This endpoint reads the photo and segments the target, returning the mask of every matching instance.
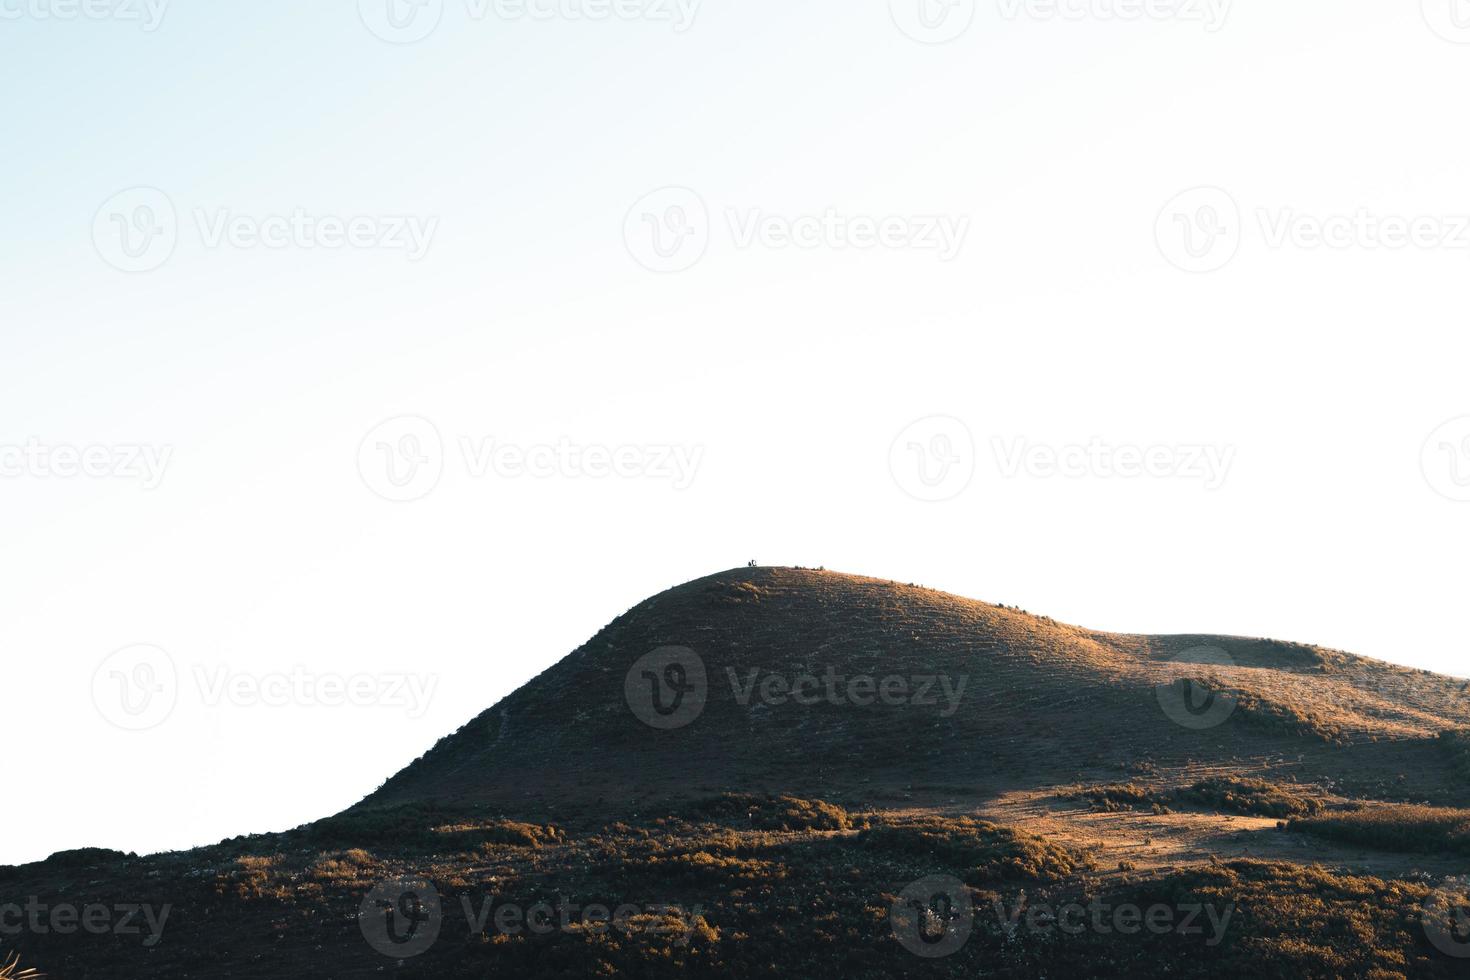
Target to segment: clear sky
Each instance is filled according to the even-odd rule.
[[[913,581],[1107,630],[1268,635],[1310,641],[1446,673],[1469,675],[1463,605],[1470,540],[1470,336],[1467,320],[1470,13],[1449,2],[1215,0],[828,0],[361,0],[0,0],[0,283],[0,639],[11,807],[0,863],[90,844],[150,852],[289,827],[339,810],[652,592],[748,560],[825,567]]]

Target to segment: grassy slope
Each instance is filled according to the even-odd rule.
[[[1312,811],[1329,821],[1355,812],[1353,798],[1453,806],[1465,803],[1457,741],[1437,733],[1470,726],[1461,682],[1293,643],[1225,638],[1104,635],[998,606],[880,580],[792,569],[740,569],[676,587],[624,614],[563,662],[473,721],[346,814],[294,831],[147,859],[90,851],[0,873],[0,901],[173,905],[165,941],[152,949],[121,935],[0,937],[56,977],[650,976],[1125,976],[1154,974],[1166,962],[1177,976],[1460,976],[1466,964],[1437,953],[1419,919],[1442,855],[1343,851],[1393,841],[1377,823],[1365,837],[1350,822],[1299,834],[1243,814]],[[949,718],[936,707],[740,706],[722,677],[725,668],[821,673],[829,663],[845,673],[965,675],[966,695]],[[1238,905],[1225,941],[1088,931],[1063,943],[1047,930],[1008,930],[993,908],[1026,900]],[[670,643],[698,650],[712,677],[708,707],[688,728],[659,733],[634,720],[623,701],[624,674],[642,653]],[[357,909],[372,885],[395,875],[427,878],[445,899],[444,933],[429,953],[400,965],[367,947]],[[933,873],[960,879],[978,912],[964,949],[942,960],[919,960],[899,946],[888,913],[905,885]],[[468,925],[460,906],[557,900],[680,907],[623,935],[564,929],[545,936],[510,936]],[[1191,732],[1164,716],[1155,686],[1186,676],[1236,699],[1237,709],[1219,728]],[[1060,784],[1119,784],[1132,787],[1117,807],[1058,800]],[[1202,645],[1226,650],[1235,667],[1196,662]]]

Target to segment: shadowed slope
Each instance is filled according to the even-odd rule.
[[[1383,790],[1408,772],[1414,794],[1450,799],[1458,792],[1432,743],[1439,731],[1470,724],[1462,682],[1306,645],[1212,636],[1149,637],[1099,633],[973,600],[882,580],[800,569],[764,568],[727,571],[668,590],[620,616],[577,651],[446,739],[363,802],[362,807],[413,802],[514,804],[617,803],[743,789],[849,799],[920,788],[981,793],[1070,776],[1085,768],[1145,762],[1165,766],[1203,759],[1289,769],[1292,776],[1331,780],[1347,772],[1365,788]],[[708,679],[688,697],[703,699],[703,709],[684,726],[662,731],[640,721],[624,691],[630,672],[649,652],[669,646],[692,650]],[[646,678],[634,670],[634,691],[666,677],[659,669]],[[800,677],[802,701],[789,693]]]

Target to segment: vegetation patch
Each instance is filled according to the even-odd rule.
[[[1290,828],[1324,838],[1382,850],[1406,852],[1425,852],[1470,854],[1470,810],[1408,805],[1379,805],[1354,811],[1340,812],[1291,821]]]
[[[1198,782],[1177,792],[1177,797],[1181,800],[1244,815],[1283,818],[1311,816],[1321,812],[1323,808],[1321,800],[1288,790],[1277,784],[1257,779],[1215,777]]]
[[[1456,729],[1439,732],[1439,744],[1455,774],[1461,779],[1470,780],[1470,729]]]
[[[1212,697],[1232,704],[1231,721],[1250,726],[1264,731],[1306,737],[1332,744],[1342,744],[1345,735],[1344,728],[1333,716],[1314,705],[1300,700],[1289,700],[1282,694],[1267,694],[1224,682],[1217,678],[1188,677],[1175,679],[1172,684],[1178,691],[1177,696],[1189,703]]]
[[[1062,877],[1088,865],[1086,858],[1076,851],[1015,830],[967,817],[949,818],[927,816],[880,824],[859,834],[861,845],[880,852],[899,853],[923,858],[960,871],[968,883]]]
[[[1266,817],[1285,818],[1316,815],[1324,807],[1320,800],[1264,780],[1247,778],[1211,777],[1185,788],[1169,791],[1144,786],[1132,782],[1065,789],[1058,795],[1063,799],[1088,802],[1096,812],[1115,812],[1147,810],[1157,814],[1167,814],[1180,804],[1198,805],[1225,812]]]
[[[1088,802],[1095,812],[1116,812],[1145,809],[1160,814],[1171,812],[1168,805],[1173,797],[1134,783],[1121,783],[1087,787],[1079,787],[1063,790],[1059,795],[1061,799]]]
[[[820,800],[809,800],[786,796],[763,796],[747,794],[726,794],[694,805],[688,812],[695,818],[724,823],[741,828],[775,831],[815,830],[820,831],[838,831],[850,829],[853,825],[852,817],[842,807]]]

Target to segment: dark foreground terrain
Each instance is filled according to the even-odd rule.
[[[677,587],[624,614],[572,655],[441,743],[350,811],[284,834],[240,838],[195,851],[142,857],[87,849],[0,871],[0,953],[55,978],[731,976],[738,977],[1470,977],[1470,715],[1465,682],[1310,646],[1247,638],[1115,636],[899,583],[799,569],[739,569]]]

